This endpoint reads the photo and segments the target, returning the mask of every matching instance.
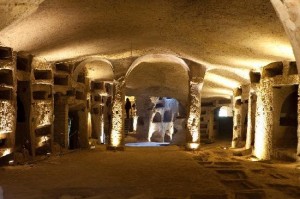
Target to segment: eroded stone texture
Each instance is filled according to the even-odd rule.
[[[15,108],[12,101],[0,101],[0,116],[1,114],[0,121],[0,133],[13,133],[13,132],[15,128]]]
[[[112,149],[122,148],[124,137],[123,127],[124,113],[124,99],[125,95],[124,94],[124,90],[125,84],[124,77],[122,77],[117,80],[114,81],[114,96],[112,110],[112,127],[108,145],[108,148],[114,148]]]
[[[187,126],[189,131],[187,135],[187,144],[191,143],[200,144],[200,134],[199,130],[200,126],[201,106],[201,94],[200,92],[203,81],[203,79],[201,78],[193,78],[190,82],[190,99],[189,114],[187,122]],[[198,148],[198,145],[197,147],[194,148]]]
[[[272,107],[273,101],[272,84],[272,80],[268,79],[267,80],[263,80],[259,87],[257,91],[257,105],[255,123],[255,135],[254,154],[260,159],[270,159],[271,156],[272,144],[273,118],[273,111]]]
[[[36,127],[41,127],[47,125],[51,125],[53,120],[53,102],[51,101],[35,101],[33,107],[34,111],[33,116],[34,114],[35,118]]]
[[[256,107],[256,103],[257,97],[255,92],[253,91],[251,92],[250,90],[248,105],[248,111],[247,118],[248,116],[247,131],[246,142],[245,147],[246,149],[250,149],[254,141],[255,125],[255,119]]]

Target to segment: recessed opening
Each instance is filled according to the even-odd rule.
[[[252,72],[251,70],[250,75],[250,82],[253,83],[259,83],[261,78],[261,74],[258,72]]]
[[[17,60],[16,64],[17,66],[17,70],[25,71],[26,72],[30,72],[31,68],[31,59],[29,58],[25,58],[18,56],[17,55]]]
[[[288,75],[293,75],[298,74],[298,71],[296,62],[290,62],[289,64]]]
[[[278,62],[270,64],[265,67],[264,68],[264,77],[274,77],[280,75],[284,74],[283,73],[283,63],[281,62]]]
[[[70,69],[68,65],[63,63],[56,63],[55,65],[56,71],[59,71],[68,72],[69,74],[70,70]]]
[[[85,77],[84,73],[81,73],[78,75],[77,82],[81,83],[85,83]]]
[[[47,92],[45,91],[34,91],[33,94],[33,99],[36,100],[45,100],[49,98],[47,97],[49,97]]]
[[[105,86],[104,82],[94,82],[92,88],[92,89],[97,90],[104,90]]]
[[[54,76],[54,85],[58,85],[67,86],[68,84],[68,77],[67,76],[65,77],[58,76]]]
[[[12,70],[7,69],[3,69],[1,70],[0,71],[0,84],[4,84],[6,85],[13,86],[13,79]]]
[[[7,47],[0,47],[0,59],[5,60],[11,60],[12,58],[12,49]]]
[[[274,123],[273,132],[273,145],[275,150],[274,154],[276,158],[280,158],[287,157],[287,155],[295,154],[297,149],[297,145],[298,137],[297,139],[298,116],[297,112],[298,108],[298,86],[294,85],[292,86],[284,86],[277,88],[273,88],[273,119]]]
[[[85,96],[83,92],[77,91],[76,92],[76,99],[81,100],[85,100]]]
[[[231,104],[231,99],[225,99],[217,101],[220,103],[218,104]]]
[[[164,104],[162,103],[157,103],[155,106],[155,108],[163,108],[164,106]]]
[[[3,89],[5,90],[0,90],[0,100],[12,100],[12,90],[10,89]]]
[[[6,139],[4,138],[5,139],[0,139],[0,148],[4,148],[6,145]]]
[[[50,145],[51,141],[50,137],[46,135],[44,135],[36,137],[36,155],[42,155],[46,154],[51,151],[51,146],[50,148],[51,144]]]
[[[202,107],[207,106],[213,106],[213,102],[202,102],[201,105]]]
[[[75,149],[80,147],[79,136],[79,118],[78,111],[70,111],[68,115],[69,119],[68,120],[69,138],[69,149]]]
[[[161,115],[158,111],[153,118],[153,123],[157,123],[162,121]]]
[[[34,76],[36,80],[47,80],[52,78],[51,73],[51,71],[49,70],[34,70]]]
[[[67,96],[75,96],[76,93],[75,90],[68,90],[67,92]]]
[[[99,108],[93,108],[93,114],[99,114],[100,112]]]
[[[94,97],[94,101],[96,102],[100,102],[101,101],[101,97],[97,95],[95,96]]]
[[[233,117],[233,112],[232,108],[226,106],[222,106],[219,110],[219,117]]]
[[[49,135],[51,134],[51,127],[52,129],[51,125],[46,125],[48,126],[45,126],[41,128],[39,128],[35,130],[36,136],[40,136]]]

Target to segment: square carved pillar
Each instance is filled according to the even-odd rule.
[[[246,149],[250,149],[254,140],[255,126],[255,121],[256,103],[256,93],[254,92],[250,92],[249,96],[248,111],[248,119],[247,130],[246,143],[245,147]]]
[[[124,105],[125,93],[124,95],[125,82],[123,77],[122,77],[117,80],[114,80],[114,87],[112,111],[111,131],[110,132],[107,148],[107,150],[124,150],[124,117],[125,109]]]
[[[186,141],[187,141],[186,145],[186,149],[189,150],[195,150],[199,148],[200,144],[200,127],[201,107],[201,91],[203,84],[203,78],[195,77],[190,81],[189,104],[190,102],[189,109],[189,114],[187,122],[187,126],[188,130]]]
[[[258,89],[257,92],[257,102],[255,122],[255,135],[254,154],[258,159],[263,160],[268,160],[271,158],[272,146],[273,118],[273,110],[272,106],[273,104],[273,100],[272,83],[270,80],[266,79],[260,84]]]

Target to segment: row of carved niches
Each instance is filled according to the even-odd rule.
[[[69,75],[54,75],[54,85],[64,86],[68,86],[69,84]]]
[[[0,86],[3,87],[12,87],[14,86],[13,75],[13,70],[9,69],[0,69]]]
[[[71,64],[63,63],[56,63],[55,66],[55,72],[58,73],[66,74],[70,74],[72,71],[73,66]]]
[[[7,47],[1,47],[0,45],[0,60],[2,61],[9,60],[7,61],[12,61],[13,59],[13,53],[11,48]]]
[[[108,96],[112,95],[113,86],[111,82],[103,82],[105,81],[98,82],[92,81],[91,84],[91,88],[92,92],[100,94],[102,96]]]
[[[52,100],[53,95],[52,91],[52,87],[51,85],[39,84],[35,84],[34,86],[33,84],[32,91],[32,96],[33,100]]]

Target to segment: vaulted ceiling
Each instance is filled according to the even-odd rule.
[[[97,55],[101,58],[112,60],[131,57],[137,57],[149,54],[168,54],[191,60],[203,64],[208,68],[203,89],[203,97],[228,97],[231,93],[232,88],[249,82],[248,73],[250,69],[257,69],[271,62],[286,60],[294,60],[292,49],[282,26],[269,0],[134,0],[39,0],[0,0],[0,44],[11,47],[16,51],[25,51],[31,53],[37,57],[49,61],[67,60],[90,55]],[[152,67],[151,64],[145,64],[143,68]]]

